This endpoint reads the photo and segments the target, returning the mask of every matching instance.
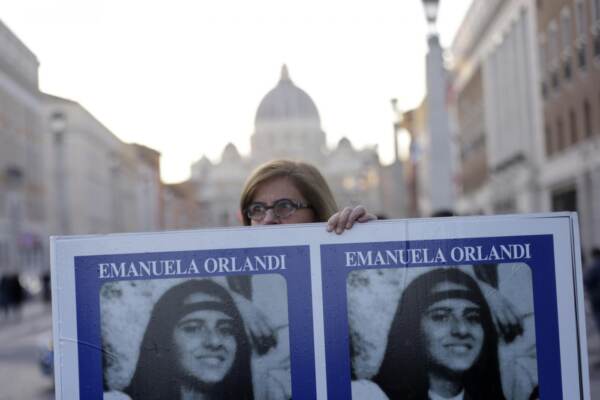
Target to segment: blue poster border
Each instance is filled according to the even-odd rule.
[[[242,275],[254,275],[278,273],[286,280],[288,300],[289,335],[292,388],[293,398],[316,399],[316,385],[312,309],[310,253],[309,245],[290,246],[167,252],[81,256],[75,256],[75,283],[77,326],[77,338],[80,399],[103,399],[103,376],[100,307],[100,291],[103,284],[109,281],[208,277]],[[248,257],[272,255],[286,255],[286,270],[249,272],[209,273],[200,268],[199,273],[189,274],[185,276],[167,276],[147,278],[136,277],[130,278],[114,278],[100,279],[100,263],[125,262],[180,259],[184,265],[189,264],[192,259],[205,259],[209,257]]]
[[[469,262],[458,263],[449,259],[445,262],[415,263],[398,266],[370,266],[350,267],[346,266],[346,252],[355,252],[419,249],[427,249],[430,254],[434,254],[437,249],[442,249],[447,255],[452,248],[460,246],[482,246],[518,244],[530,244],[531,258],[527,260],[506,259],[498,262],[525,262],[532,271],[538,376],[539,381],[540,399],[563,399],[561,369],[557,297],[553,235],[533,235],[527,236],[486,237],[479,238],[352,243],[329,245],[321,245],[321,259],[322,269],[327,387],[328,399],[351,399],[351,362],[349,352],[349,330],[347,304],[346,281],[348,274],[359,269],[404,268],[474,264],[489,264],[491,261]]]

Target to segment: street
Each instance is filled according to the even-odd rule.
[[[43,375],[38,365],[39,347],[50,338],[51,326],[50,306],[38,301],[33,301],[25,304],[20,321],[12,320],[0,320],[0,400],[49,400],[54,399],[53,385],[50,378]],[[600,399],[600,336],[588,310],[587,315],[587,323],[590,371],[591,399]],[[594,364],[599,365],[594,369]]]
[[[586,324],[588,344],[589,367],[590,377],[590,384],[591,398],[594,399],[600,398],[600,333],[599,333],[592,317],[589,303],[586,303]]]
[[[52,379],[43,375],[37,363],[40,345],[50,339],[51,325],[51,317],[50,306],[37,301],[26,303],[22,309],[20,321],[0,319],[0,400],[46,400],[54,398]]]

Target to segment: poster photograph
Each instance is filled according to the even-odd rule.
[[[341,235],[327,233],[323,224],[284,225],[254,228],[245,227],[173,232],[62,237],[52,239],[53,309],[57,399],[237,399],[268,400],[309,399],[464,399],[528,400],[533,399],[590,399],[577,219],[574,213],[377,221],[359,225]]]

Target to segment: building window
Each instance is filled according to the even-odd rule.
[[[576,21],[576,25],[577,35],[578,39],[585,39],[586,33],[587,23],[583,0],[577,0],[575,7]]]
[[[600,57],[600,0],[592,0],[592,10],[591,17],[592,15],[591,26],[591,30],[593,37],[593,45],[594,53],[595,57]]]
[[[592,10],[593,22],[594,28],[598,29],[597,28],[600,23],[600,0],[592,0]]]
[[[558,117],[556,122],[557,128],[555,138],[556,136],[556,140],[555,142],[556,146],[554,149],[555,151],[559,152],[563,150],[565,146],[564,141],[564,132],[563,121],[561,117]]]
[[[558,190],[552,191],[552,211],[577,211],[577,193],[575,187],[569,187],[569,188]]]
[[[570,144],[574,144],[577,143],[578,139],[577,119],[576,116],[574,109],[571,109],[569,113],[570,127]]]
[[[591,137],[592,135],[592,116],[590,104],[588,100],[586,99],[583,104],[584,118],[584,136],[587,137]]]
[[[548,94],[548,88],[546,78],[547,80],[546,49],[546,43],[543,39],[539,41],[539,69],[541,84],[541,90],[543,98],[546,99]]]
[[[560,56],[560,52],[558,40],[558,32],[557,27],[554,21],[549,23],[548,38],[548,43],[547,54],[548,58],[547,62],[549,63],[551,70],[551,84],[552,88],[556,90],[559,85],[559,80],[558,73],[559,75]]]
[[[562,41],[561,45],[562,51],[562,65],[564,79],[568,81],[571,79],[571,54],[572,32],[572,27],[571,16],[568,9],[564,9],[561,15],[561,31]]]
[[[585,69],[587,63],[586,54],[586,47],[587,39],[586,35],[587,27],[587,23],[583,0],[577,0],[575,7],[576,39],[576,51],[577,63],[580,69]]]
[[[551,127],[547,124],[545,127],[545,132],[546,154],[549,156],[553,154],[553,144]]]

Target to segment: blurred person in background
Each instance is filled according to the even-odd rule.
[[[9,318],[13,317],[19,321],[21,314],[21,307],[26,295],[24,290],[19,280],[19,275],[16,273],[11,273],[2,276],[0,279],[0,304],[5,318]]]
[[[587,266],[584,278],[584,284],[587,291],[597,328],[600,332],[600,248],[596,247],[592,249],[590,262]]]
[[[0,275],[0,317],[5,318],[8,314],[8,296],[7,281],[4,275]]]

